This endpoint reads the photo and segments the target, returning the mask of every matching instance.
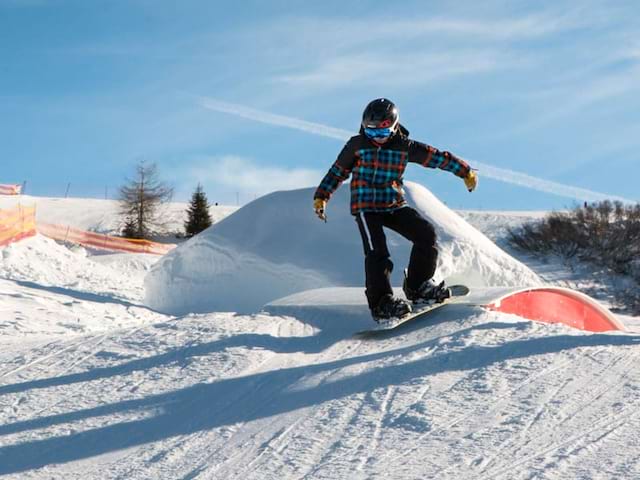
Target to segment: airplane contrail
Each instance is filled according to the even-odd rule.
[[[626,203],[636,203],[636,201],[627,199],[623,197],[607,194],[555,182],[510,170],[496,167],[475,161],[471,163],[476,166],[484,177],[538,191],[589,202],[608,200],[619,201]],[[266,124],[285,127],[321,136],[345,141],[354,135],[354,132],[304,120],[275,114],[240,105],[229,103],[206,97],[199,97],[200,105],[207,109],[237,116]]]
[[[201,105],[208,109],[233,115],[267,124],[286,127],[317,135],[345,141],[354,135],[353,132],[303,120],[270,113],[235,104],[220,101],[208,98],[201,98]]]
[[[547,180],[511,170],[495,167],[487,164],[473,161],[473,165],[478,168],[482,175],[492,179],[542,192],[549,193],[582,201],[592,202],[608,200],[632,204],[637,202],[623,197],[622,197],[594,191]]]

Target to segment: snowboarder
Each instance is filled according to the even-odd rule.
[[[403,290],[407,299],[415,305],[440,301],[446,297],[444,282],[437,284],[432,280],[437,264],[436,232],[432,224],[406,203],[402,186],[404,172],[408,161],[432,168],[439,168],[453,173],[463,179],[468,190],[473,191],[477,184],[477,175],[466,162],[450,153],[411,139],[408,130],[400,124],[398,110],[393,102],[383,97],[370,102],[364,110],[359,134],[350,138],[321,182],[314,195],[314,209],[317,216],[326,222],[326,204],[337,188],[351,175],[351,212],[355,217],[363,242],[365,257],[365,293],[373,318],[378,322],[400,317],[411,312],[412,305],[403,299],[395,297],[389,280],[393,266],[387,246],[383,226],[392,229],[413,243],[409,263],[403,284]]]

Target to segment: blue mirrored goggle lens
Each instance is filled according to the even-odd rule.
[[[364,131],[367,136],[371,138],[383,138],[391,136],[392,132],[392,128],[365,128]]]

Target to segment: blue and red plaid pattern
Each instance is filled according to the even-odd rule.
[[[402,186],[404,172],[409,161],[431,168],[437,168],[449,171],[460,177],[465,177],[469,171],[468,165],[448,152],[442,152],[430,146],[416,142],[408,143],[398,142],[399,148],[374,147],[369,144],[362,148],[350,149],[346,147],[320,183],[314,197],[328,200],[338,187],[351,175],[351,213],[355,215],[361,212],[381,212],[394,210],[406,205]]]
[[[344,181],[350,176],[350,172],[345,170],[339,165],[336,162],[329,170],[329,172],[324,177],[316,191],[315,198],[322,198],[329,199],[330,197],[340,185]]]
[[[407,163],[407,152],[384,149],[366,148],[357,151],[355,164],[352,171],[351,190],[351,209],[352,213],[372,211],[389,211],[405,205],[402,187],[402,179]]]
[[[465,162],[446,151],[442,152],[430,146],[427,146],[427,156],[425,160],[417,163],[429,168],[436,168],[451,172],[457,176],[463,178],[467,175],[470,170],[469,165]]]

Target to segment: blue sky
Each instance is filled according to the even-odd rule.
[[[601,193],[638,202],[638,182],[640,175],[640,5],[634,1],[528,2],[524,1],[394,2],[364,1],[241,1],[237,2],[140,0],[0,0],[0,183],[27,183],[28,194],[63,196],[69,183],[72,196],[112,197],[140,159],[157,162],[162,177],[174,185],[177,199],[187,199],[200,181],[212,202],[244,203],[269,191],[317,185],[344,143],[326,127],[356,132],[364,105],[373,98],[384,96],[394,100],[412,137],[461,156],[479,168],[479,190],[469,195],[460,180],[449,174],[410,166],[406,178],[426,185],[444,201],[455,208],[514,209],[560,209]],[[556,194],[566,186],[575,187],[567,197]]]

